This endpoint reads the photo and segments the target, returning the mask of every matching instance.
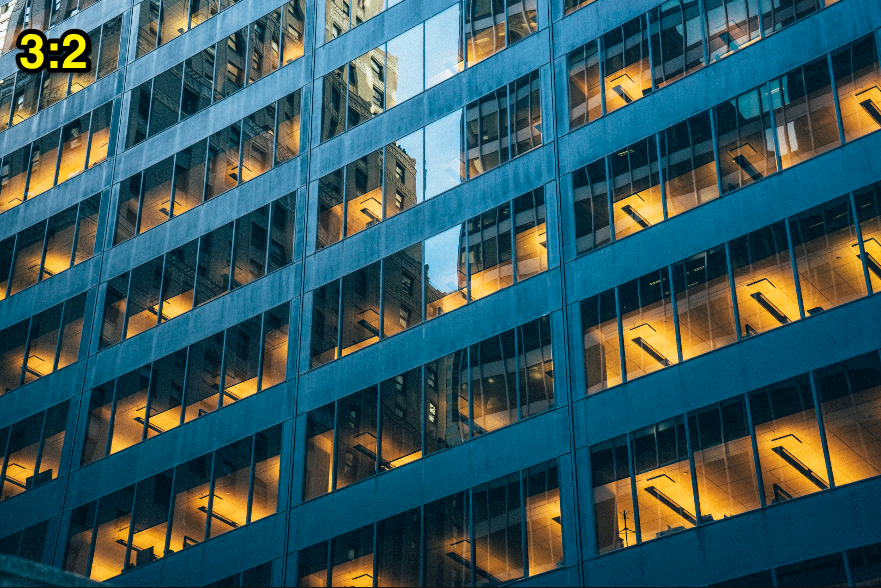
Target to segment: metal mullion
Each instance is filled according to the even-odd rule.
[[[189,373],[189,359],[190,351],[192,346],[188,346],[186,349],[186,357],[184,369],[183,380],[184,384],[183,391],[181,395],[181,408],[178,426],[184,424],[187,405],[186,404],[188,388],[187,384]]]
[[[259,340],[260,348],[258,358],[257,381],[257,391],[259,392],[262,388],[262,380],[263,368],[265,360],[265,356],[266,322],[266,318],[268,311],[265,312],[260,315],[260,336]]]
[[[134,236],[140,235],[140,228],[142,217],[144,198],[144,191],[146,170],[142,170],[140,173],[140,181],[138,191],[138,209]],[[117,200],[117,207],[119,206],[119,202]],[[117,214],[120,212],[117,209]]]
[[[420,446],[421,448],[420,459],[426,457],[426,448],[425,439],[426,435],[427,405],[427,394],[425,382],[425,363],[419,367],[420,373],[421,406],[421,419],[420,417],[421,433]]]
[[[782,172],[782,163],[776,119],[770,85],[772,81],[779,80],[779,78],[775,78],[762,84],[759,88],[759,100],[761,105],[761,92],[764,91],[768,97],[768,111],[774,144],[775,152],[776,173]],[[738,122],[738,140],[743,139],[740,135],[741,128]],[[781,110],[785,113],[785,109],[783,105],[781,95],[780,99],[781,105]],[[763,112],[760,116],[764,118]],[[740,174],[745,173],[741,170]]]
[[[615,300],[619,349],[619,358],[621,373],[622,383],[627,382],[627,374],[623,335],[623,324],[620,299],[620,287],[614,287]]]
[[[152,106],[154,90],[155,78],[150,80],[150,102],[148,106],[148,114],[146,124],[146,128],[144,141],[151,136],[149,132],[150,128],[150,120],[152,117]],[[161,22],[157,32],[157,40],[158,38],[159,30],[161,30]],[[131,101],[129,105],[131,111]],[[128,142],[128,137],[126,139]],[[150,0],[143,0],[148,1]]]
[[[18,240],[22,232],[12,234],[12,257],[11,255],[8,274],[5,276],[7,281],[6,285],[0,293],[0,299],[4,299],[8,297],[8,293],[12,286],[15,264],[15,260],[17,253]],[[0,279],[4,278],[0,275]]]
[[[156,325],[162,324],[162,311],[164,304],[163,296],[165,292],[164,288],[165,284],[166,271],[168,262],[168,255],[164,253],[163,257],[161,278],[160,277],[159,298],[159,302],[157,305],[157,314]],[[169,211],[173,210],[173,202],[169,207]]]
[[[9,445],[11,437],[12,427],[11,425],[7,432],[6,439],[4,443],[3,441],[4,452],[2,461],[0,461],[0,481],[5,481],[5,476],[9,458]],[[1,483],[0,487],[2,487]]]
[[[92,137],[92,124],[94,120],[94,110],[88,113],[90,118],[87,136],[86,139],[86,150],[83,168],[83,172],[89,169],[89,159]]]
[[[115,416],[117,405],[116,390],[118,383],[118,378],[113,380],[113,392],[111,400],[111,409],[107,435],[105,442],[105,448],[101,457],[105,457],[110,454],[110,450],[112,447],[112,439],[114,430]],[[94,387],[92,391],[94,392]]]
[[[669,281],[670,293],[670,303],[673,316],[674,330],[674,335],[676,343],[678,362],[681,363],[683,359],[680,328],[678,310],[678,306],[676,300],[676,294],[674,286],[673,277],[672,266],[667,266],[667,273]],[[661,280],[662,292],[663,297],[663,280]]]
[[[846,142],[843,126],[843,122],[840,108],[840,104],[835,74],[832,61],[831,53],[827,53],[826,56],[828,69],[830,76],[830,81],[838,130],[839,134],[839,144],[843,146]]]
[[[217,404],[217,410],[223,407],[225,378],[226,373],[227,345],[227,338],[232,327],[229,327],[223,331],[223,340],[221,354],[221,369],[218,390],[218,394],[219,396]]]
[[[37,141],[33,141],[29,146],[27,161],[27,168],[23,194],[22,195],[22,205],[25,201],[29,200],[28,195],[28,190],[30,187],[30,183],[32,167],[32,158],[34,146]]]
[[[695,511],[696,527],[702,523],[702,518],[700,503],[700,495],[697,481],[697,477],[694,456],[694,450],[691,441],[691,434],[689,424],[689,417],[687,413],[683,417],[687,451],[688,455],[689,465],[691,473],[691,481]],[[721,413],[721,406],[717,408]]]
[[[138,487],[141,485],[136,482],[133,494],[131,509],[129,516],[129,525],[126,544],[126,548],[123,566],[123,573],[129,569],[130,565],[130,559],[132,551],[133,535],[134,533],[135,511],[137,503],[138,493]]]
[[[126,340],[127,325],[129,316],[131,291],[132,275],[133,270],[129,270],[127,273],[128,277],[127,287],[125,301],[125,309],[123,313],[123,317],[122,330],[120,338],[120,342]],[[109,280],[107,286],[109,289]],[[106,298],[106,292],[105,294],[105,300]]]
[[[866,283],[867,295],[871,295],[873,291],[871,280],[868,270],[867,260],[859,218],[857,213],[855,199],[852,191],[848,196],[852,214],[852,218],[854,222],[856,235],[860,253],[860,260],[863,268],[864,278]]]
[[[344,291],[345,282],[343,278],[338,278],[339,285],[338,290],[337,321],[337,336],[334,361],[342,357],[342,330],[343,326],[342,315]],[[313,296],[313,304],[314,302],[314,294]]]
[[[469,515],[469,534],[470,560],[470,585],[475,587],[476,583],[475,565],[476,567],[476,543],[474,519],[474,488],[465,491],[464,493],[468,502],[467,506]]]
[[[784,219],[784,222],[789,249],[791,265],[794,276],[794,281],[799,309],[800,314],[800,318],[804,319],[806,315],[803,302],[798,269],[795,251],[792,239],[789,219]]]
[[[45,263],[45,259],[48,247],[48,228],[52,217],[49,217],[47,220],[43,221],[45,223],[44,228],[44,233],[39,266],[37,270],[37,283],[42,282],[43,280],[43,271]]]
[[[661,146],[661,134],[666,131],[660,131],[654,134],[656,152],[658,164],[658,174],[661,197],[663,220],[669,219],[665,181],[665,177],[663,160]],[[649,174],[651,174],[650,170],[651,164],[649,161]],[[666,134],[664,144],[666,145]]]
[[[168,554],[169,552],[171,537],[173,530],[173,515],[176,498],[175,490],[176,484],[176,475],[178,467],[172,468],[171,485],[171,494],[169,502],[168,513],[166,519],[166,536],[163,549],[163,555]]]
[[[58,174],[60,170],[60,163],[61,159],[64,140],[64,125],[59,130],[59,136],[58,143],[56,147],[56,159],[53,174],[52,187],[55,187],[58,183]],[[69,81],[70,79],[70,73],[69,75]],[[68,80],[68,85],[70,83]]]
[[[378,523],[374,522],[372,525],[373,530],[372,557],[372,586],[377,587],[377,559],[376,555],[377,551],[377,529]],[[378,459],[377,464],[378,466]]]
[[[95,512],[92,521],[90,544],[87,557],[85,575],[88,578],[91,574],[91,570],[93,562],[95,549],[97,541],[97,521],[101,499],[102,497],[95,500]]]
[[[419,509],[420,541],[419,544],[419,563],[420,565],[419,570],[420,586],[425,586],[425,534],[424,511],[425,506],[420,504]]]
[[[514,328],[514,356],[512,359],[514,360],[515,394],[517,405],[517,417],[518,422],[523,420],[521,396],[522,395],[520,383],[520,352],[519,354],[522,326]],[[507,383],[507,358],[504,362],[506,374],[506,385]],[[503,358],[504,356],[504,349],[503,351]]]
[[[634,466],[634,458],[632,443],[632,433],[626,433],[626,445],[630,478],[632,508],[634,509],[634,532],[637,544],[642,543],[637,493],[635,477],[636,478]]]
[[[647,47],[649,59],[649,67],[650,81],[652,92],[660,88],[655,84],[654,67],[654,58],[651,46],[651,28],[649,20],[649,12],[645,12],[639,16],[644,28],[641,34],[641,36],[648,34],[648,40]],[[660,23],[660,13],[659,16],[659,42],[660,40],[660,32],[661,28]],[[640,46],[642,46],[642,37],[640,40]],[[625,49],[626,47],[626,39],[625,41]],[[664,58],[661,56],[662,62]]]
[[[598,64],[599,80],[601,104],[601,116],[608,114],[606,103],[605,88],[605,58],[606,50],[605,46],[604,35],[600,35],[597,39],[598,57]],[[585,49],[585,79],[587,79],[587,52]],[[586,100],[586,121],[589,122],[589,114],[587,113],[588,105]]]
[[[34,316],[31,316],[28,320],[27,334],[25,344],[25,352],[19,372],[20,372],[19,377],[18,387],[22,386],[24,381],[24,374],[26,373],[27,363],[30,351],[31,338],[33,326]],[[62,316],[63,318],[63,311]]]
[[[56,371],[59,358],[62,341],[64,337],[64,328],[65,326],[64,319],[66,312],[68,300],[63,303],[61,316],[59,320],[59,325],[57,338],[55,352],[52,362],[52,373]],[[78,360],[78,353],[77,358]]]
[[[379,283],[379,312],[378,323],[379,321],[378,330],[378,341],[385,339],[384,326],[384,310],[383,306],[384,302],[384,288],[385,276],[384,274],[386,257],[380,260]]]
[[[215,483],[215,475],[214,475],[217,456],[217,452],[215,449],[211,454],[211,466],[209,483],[208,502],[206,510],[205,532],[203,537],[203,541],[207,541],[210,537],[210,530],[212,514]]]
[[[474,392],[472,382],[473,379],[471,371],[471,351],[472,345],[470,345],[465,348],[466,355],[467,383],[468,421],[469,434],[467,440],[476,438],[474,420],[474,412],[473,408],[474,404]],[[458,411],[458,398],[456,401],[456,407]],[[479,352],[478,354],[478,361],[479,359]]]
[[[757,445],[757,440],[755,434],[755,430],[750,406],[749,393],[741,394],[744,402],[747,420],[747,424],[750,433],[751,445],[753,458],[754,472],[756,476],[757,486],[757,490],[759,495],[760,507],[767,506],[764,489],[764,485]]]
[[[613,190],[614,192],[613,180],[610,157],[608,156],[603,157],[605,167],[607,200],[608,217],[610,232],[610,243],[616,241],[614,217],[614,203]]]
[[[820,437],[825,463],[827,470],[828,488],[831,489],[835,488],[834,474],[832,468],[823,416],[822,413],[815,371],[810,371],[809,376],[811,389],[819,431]]]
[[[711,140],[713,148],[714,162],[716,177],[717,197],[722,198],[722,177],[720,163],[717,126],[716,115],[716,110],[714,106],[708,109],[710,117],[711,135]],[[770,97],[769,99],[769,107],[770,105]]]
[[[255,461],[256,449],[256,440],[253,435],[251,438],[251,449],[249,481],[248,498],[246,510],[246,524],[251,522],[253,499],[254,482],[256,475],[256,465]]]
[[[333,538],[328,540],[327,541],[326,574],[326,578],[324,586],[332,586],[332,549],[334,540]]]
[[[760,39],[765,39],[766,35],[764,27],[764,21],[761,9],[761,5],[764,3],[759,2],[756,6],[758,11],[757,14],[757,18],[759,26]],[[749,16],[747,16],[747,33],[749,30]],[[772,15],[773,13],[773,6],[772,8]]]
[[[847,550],[842,550],[842,555],[844,563],[844,568],[846,573],[847,585],[850,586],[855,586],[853,579]]]
[[[739,310],[737,299],[736,287],[734,279],[733,265],[731,258],[729,241],[723,244],[725,250],[729,287],[732,302],[734,323],[736,332],[736,341],[740,342],[742,338],[740,325]]]
[[[341,216],[340,241],[348,237],[347,230],[347,213],[348,209],[347,194],[347,174],[349,165],[344,165],[342,168],[342,183],[341,187],[342,205],[343,207]],[[345,116],[348,117],[348,109],[346,109]],[[346,88],[348,88],[348,79],[346,82]],[[346,118],[346,125],[348,124],[348,120]]]
[[[333,425],[333,435],[331,453],[331,487],[329,492],[333,492],[336,488],[336,464],[337,448],[339,441],[338,428],[338,420],[337,416],[339,412],[338,407],[339,400],[333,403],[334,407]]]
[[[520,490],[519,496],[520,500],[521,532],[521,550],[523,562],[523,572],[522,577],[526,579],[529,575],[529,565],[528,520],[526,506],[526,482],[529,479],[524,476],[524,470],[519,470]]]
[[[375,461],[374,469],[376,474],[380,473],[380,461],[382,458],[381,450],[382,428],[382,410],[381,385],[378,383],[374,385],[376,392],[376,401],[377,411],[375,427],[376,425],[376,444],[375,453],[377,457]]]
[[[71,253],[69,257],[69,267],[73,267],[76,256],[76,245],[80,234],[81,224],[81,217],[82,201],[77,206],[76,219],[74,227],[74,233],[71,248]],[[93,251],[94,253],[94,246]]]
[[[277,167],[277,162],[279,138],[279,111],[280,113],[282,98],[274,102],[275,106],[274,112],[273,133],[272,158],[270,169]],[[271,214],[270,216],[270,223],[271,221]],[[281,55],[280,51],[279,55]]]
[[[147,391],[147,399],[145,405],[144,423],[142,429],[142,441],[146,440],[148,436],[150,417],[151,404],[153,394],[152,393],[152,377],[154,369],[154,364],[150,361],[149,367],[150,371],[149,371]]]
[[[34,469],[32,475],[32,488],[40,469],[40,464],[43,452],[45,442],[46,422],[48,414],[48,410],[43,412],[43,421],[41,427],[41,431],[39,439],[38,449]],[[10,433],[11,435],[11,428]]]

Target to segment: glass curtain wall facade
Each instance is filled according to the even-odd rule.
[[[864,586],[881,583],[876,504],[881,483],[881,102],[881,5],[869,0],[220,0],[0,0],[0,551],[114,585],[299,586],[687,585]],[[15,39],[26,28],[54,37],[81,28],[91,39],[89,73],[18,72]]]

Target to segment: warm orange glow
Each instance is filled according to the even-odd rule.
[[[471,276],[471,300],[477,300],[493,293],[513,283],[513,265],[509,259],[507,262],[488,268]]]
[[[346,236],[350,236],[359,232],[382,221],[382,188],[381,186],[363,195],[348,202],[346,222]]]
[[[522,280],[547,270],[547,257],[548,253],[547,244],[546,223],[543,222],[537,226],[516,234],[516,240],[515,244],[517,260],[517,280]]]
[[[108,127],[92,133],[88,160],[90,168],[106,160],[108,153],[110,128]]]
[[[657,185],[642,191],[631,195],[614,202],[614,221],[616,238],[620,238],[647,228],[663,221],[663,208],[660,196],[660,189]]]

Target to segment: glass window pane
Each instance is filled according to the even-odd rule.
[[[0,132],[5,131],[10,125],[10,115],[12,106],[16,75],[13,74],[0,81]]]
[[[758,39],[760,34],[758,7],[755,0],[709,0],[705,5],[710,62],[720,59]]]
[[[126,273],[110,280],[107,285],[104,304],[101,334],[99,345],[99,350],[119,342],[122,337],[130,274]]]
[[[581,302],[581,311],[586,385],[588,395],[622,383],[621,373],[617,315],[614,290],[609,290]]]
[[[602,115],[600,80],[599,41],[595,40],[569,54],[568,59],[569,115],[570,129],[579,127],[598,118]]]
[[[0,331],[0,391],[4,394],[19,387],[21,380],[30,318],[20,322]]]
[[[344,167],[321,178],[318,185],[319,203],[317,237],[316,248],[320,249],[337,242],[342,238],[343,220],[343,187]]]
[[[802,213],[792,219],[790,225],[803,302],[806,315],[812,315],[866,295],[866,283],[858,253],[859,247],[853,248],[857,240],[849,198],[845,196]]]
[[[101,51],[98,66],[98,77],[102,78],[116,70],[118,63],[122,18],[121,16],[105,23],[102,28]]]
[[[0,168],[0,213],[21,204],[24,200],[25,189],[31,145],[27,145],[3,157],[2,168]]]
[[[161,296],[162,304],[159,319],[160,323],[171,319],[192,309],[193,305],[193,295],[195,287],[197,239],[187,244],[171,251],[165,255],[165,262]]]
[[[187,14],[188,8],[186,0],[162,0],[161,27],[159,33],[159,46],[167,43],[185,32],[187,28]]]
[[[214,484],[210,520],[210,537],[214,537],[246,524],[247,520],[249,486],[251,471],[252,438],[249,437],[217,450],[214,459]],[[200,500],[207,503],[207,497]]]
[[[659,223],[664,219],[660,183],[658,154],[654,137],[636,143],[614,154],[609,156],[611,175],[614,215],[615,237],[619,239]]]
[[[44,69],[42,80],[42,88],[39,107],[39,111],[49,107],[63,99],[67,96],[70,82],[70,72],[50,72]]]
[[[65,305],[57,361],[57,369],[61,369],[73,363],[78,359],[86,305],[87,294],[83,293],[78,296],[67,301]]]
[[[386,471],[422,458],[421,445],[422,441],[421,422],[422,390],[421,385],[422,375],[419,367],[384,381],[380,385],[381,416],[382,420],[381,428],[382,434],[380,449],[380,471]]]
[[[330,41],[349,29],[349,14],[350,8],[348,0],[327,0],[326,16],[327,15],[325,30],[325,42]],[[357,24],[352,25],[357,27]]]
[[[65,402],[46,410],[46,419],[43,432],[42,452],[36,476],[34,482],[34,486],[47,482],[58,477],[61,463],[61,456],[65,438],[65,432],[68,415],[69,402]]]
[[[282,25],[283,29],[281,37],[282,43],[282,66],[286,65],[302,56],[304,51],[305,19],[305,0],[292,0],[282,7]]]
[[[45,279],[63,271],[70,267],[76,227],[77,210],[75,206],[50,218],[46,235],[46,249],[44,257],[41,279]]]
[[[459,110],[426,126],[425,131],[425,145],[426,191],[425,198],[429,199],[460,184],[465,178],[465,166],[463,158],[464,146],[462,132],[464,110]]]
[[[649,36],[644,17],[640,16],[607,33],[602,36],[603,68],[605,83],[605,92],[606,112],[612,112],[652,92],[652,82],[649,51]]]
[[[345,192],[346,208],[345,238],[353,235],[382,221],[383,211],[382,199],[383,167],[383,150],[379,149],[347,165],[346,168],[346,188]]]
[[[337,434],[335,463],[336,471],[336,490],[375,475],[377,466],[377,386],[372,386],[338,401],[337,420],[336,430]]]
[[[179,466],[175,467],[174,500],[172,527],[170,533],[169,552],[174,553],[202,542],[205,539],[211,474],[211,454],[207,454]]]
[[[150,106],[152,91],[152,78],[132,90],[128,124],[127,125],[126,148],[129,148],[143,141],[147,136]],[[150,2],[143,2],[143,6]]]
[[[422,319],[422,244],[417,244],[384,259],[383,264],[383,337],[389,337],[421,323]]]
[[[262,360],[261,389],[266,389],[284,381],[286,377],[286,368],[288,352],[288,332],[290,305],[286,303],[264,314]]]
[[[217,66],[214,101],[216,102],[234,93],[244,87],[245,82],[247,26],[231,35],[225,40],[221,40],[217,45]]]
[[[179,64],[161,73],[154,79],[152,97],[152,103],[148,136],[152,136],[164,130],[177,123],[179,119],[182,87],[181,82],[183,64]]]
[[[475,581],[476,586],[490,586],[522,577],[524,572],[523,551],[523,515],[520,502],[521,494],[519,472],[475,488],[472,492],[474,525]]]
[[[328,542],[321,543],[307,548],[300,551],[298,555],[297,586],[315,588],[323,587],[327,585],[328,563]]]
[[[468,230],[468,244],[470,299],[475,301],[513,284],[513,275],[511,222],[511,203],[506,203],[501,206],[469,220],[467,224]]]
[[[594,446],[590,447],[593,496],[598,553],[604,553],[636,544],[636,525],[634,519],[633,504],[627,444],[626,438],[623,436]]]
[[[468,360],[468,350],[464,349],[433,361],[425,365],[424,381],[426,402],[425,411],[425,453],[428,454],[460,444],[469,438],[470,417],[468,387],[469,383]]]
[[[90,168],[106,160],[108,155],[109,148],[111,120],[113,108],[113,102],[109,102],[93,111],[90,132],[90,143],[88,163],[88,167]]]
[[[749,399],[763,480],[765,497],[768,504],[772,504],[828,488],[828,480],[815,410],[808,377],[806,375],[751,393]]]
[[[180,424],[187,352],[185,348],[157,360],[153,363],[150,387],[149,409],[147,423],[147,438],[151,438],[174,428]]]
[[[79,207],[78,218],[77,235],[74,253],[74,265],[78,264],[92,257],[94,253],[101,198],[101,194],[97,194],[80,203]]]
[[[42,429],[45,414],[41,412],[14,424],[10,429],[5,476],[2,482],[2,494],[0,500],[5,500],[34,487],[35,475]]]
[[[508,40],[509,44],[514,43],[537,31],[537,19],[536,0],[507,0],[508,32]]]
[[[261,319],[259,315],[228,329],[226,335],[224,366],[223,395],[222,402],[224,406],[252,395],[258,391]]]
[[[240,218],[235,222],[235,233],[233,257],[233,272],[231,289],[235,289],[263,276],[266,272],[266,262],[269,227],[270,205],[266,205]]]
[[[41,72],[30,74],[19,72],[16,77],[15,91],[13,99],[12,115],[10,125],[13,126],[31,117],[37,112],[39,91],[41,86]]]
[[[56,130],[33,143],[31,153],[30,174],[26,196],[27,199],[33,198],[53,187],[55,183],[56,171],[60,141],[60,131]]]
[[[213,198],[235,187],[239,182],[239,149],[241,137],[241,123],[235,123],[225,129],[214,134],[209,137],[208,148],[208,158],[205,191],[205,201]]]
[[[334,433],[334,404],[332,403],[323,407],[310,411],[307,418],[306,449],[303,499],[308,500],[332,491],[332,464]],[[301,560],[304,555],[301,551]]]
[[[834,553],[829,555],[789,565],[776,568],[777,587],[837,586],[848,586],[848,579],[841,553]]]
[[[338,338],[340,291],[340,281],[336,280],[315,290],[313,294],[313,305],[311,343],[311,367],[317,367],[338,358]]]
[[[467,137],[467,166],[468,178],[473,178],[490,170],[509,160],[509,141],[508,98],[507,87],[503,87],[469,104],[465,112],[465,118]]]
[[[505,48],[506,44],[505,23],[505,0],[466,0],[464,7],[465,16],[464,20],[467,55],[467,62],[469,67]]]
[[[768,92],[764,86],[746,93],[715,108],[716,132],[718,138],[722,194],[727,193],[754,182],[777,171],[774,138],[772,134]]]
[[[534,415],[554,407],[555,403],[554,391],[552,334],[550,314],[520,326],[518,337],[520,348],[519,370],[520,374],[520,396],[521,410],[523,418]],[[505,336],[502,334],[503,351],[506,347]]]
[[[158,324],[161,295],[160,291],[163,269],[163,257],[161,256],[132,270],[131,284],[128,298],[126,328],[125,338],[130,338]]]
[[[6,299],[7,291],[11,275],[15,248],[16,235],[13,235],[1,241],[0,242],[0,300]]]
[[[461,18],[461,8],[459,3],[425,21],[425,89],[429,88],[455,75],[465,69],[462,55]],[[450,33],[457,31],[458,35]]]
[[[142,196],[142,205],[140,219],[139,233],[142,233],[168,220],[170,215],[171,205],[172,177],[174,157],[170,157],[144,170],[144,182]]]
[[[412,134],[387,145],[385,149],[384,207],[386,219],[423,201],[424,187],[423,131],[420,130]]]
[[[471,346],[470,353],[470,372],[473,407],[473,428],[475,436],[489,432],[518,421],[516,366],[517,368],[515,333],[511,330]]]
[[[605,159],[601,159],[578,170],[572,175],[573,194],[575,213],[575,226],[576,248],[578,253],[583,253],[610,242],[611,236],[609,215],[608,186],[606,175]]]
[[[110,428],[114,387],[115,381],[111,381],[91,389],[88,421],[82,459],[82,465],[86,465],[105,456],[108,435]]]
[[[878,55],[874,35],[869,35],[832,54],[832,60],[845,140],[851,141],[868,133],[878,130],[881,124],[881,68],[879,68]]]
[[[151,370],[149,364],[117,378],[110,454],[116,453],[141,442],[144,438],[146,408],[149,391]]]
[[[172,470],[151,477],[138,483],[136,499],[133,518],[132,541],[127,569],[149,563],[163,557],[172,493]]]
[[[689,417],[689,425],[701,513],[702,522],[717,520],[760,507],[752,450],[751,436],[748,429],[745,406],[742,398],[698,411]]]
[[[426,320],[434,318],[464,305],[467,301],[465,242],[465,233],[467,222],[427,239],[424,243],[424,259],[426,278]]]
[[[876,435],[877,423],[873,416],[881,405],[881,367],[877,353],[873,352],[820,370],[816,374],[816,379],[825,429],[827,444],[836,484],[840,485],[878,475],[881,471],[881,442]]]
[[[206,108],[211,104],[215,65],[215,46],[211,46],[191,57],[186,60],[184,66],[182,99],[181,104],[181,121],[194,114]]]
[[[271,221],[270,227],[269,256],[267,272],[272,272],[291,263],[294,257],[296,221],[296,193],[292,193],[279,199],[272,204]]]
[[[191,0],[190,13],[190,22],[189,27],[192,28],[214,16],[219,13],[219,4],[218,0]],[[226,2],[224,8],[230,4],[230,2]]]
[[[666,268],[657,272],[653,272],[619,287],[619,291],[625,359],[628,381],[677,363],[677,354],[676,337],[673,321],[669,279]]]
[[[423,52],[424,42],[422,25],[419,25],[388,41],[386,58],[388,67],[387,84],[387,107],[390,108],[422,92],[423,88]]]
[[[253,83],[278,69],[279,65],[280,36],[281,24],[281,9],[275,9],[249,25],[249,42],[250,60],[248,78],[248,84]]]
[[[246,117],[242,122],[243,137],[242,174],[242,182],[247,182],[272,168],[273,162],[273,151],[275,140],[274,128],[275,124],[275,104],[271,104]]]
[[[91,579],[100,582],[112,577],[117,576],[125,569],[125,558],[130,529],[135,487],[133,485],[106,496],[101,497],[98,502],[94,551],[90,575]]]
[[[545,218],[546,212],[544,197],[544,188],[540,188],[515,199],[514,204],[515,223],[516,227],[515,243],[517,262],[517,281],[521,281],[546,270],[548,266],[548,250]]]
[[[31,323],[27,356],[25,364],[23,385],[52,373],[55,368],[55,359],[59,337],[62,313],[62,305],[59,304],[34,316]]]
[[[232,247],[233,223],[229,223],[201,237],[198,268],[196,280],[196,292],[195,305],[198,306],[228,292],[230,285],[230,263]]]
[[[697,524],[692,484],[685,437],[684,418],[678,417],[632,433],[634,457],[634,469],[636,476],[636,495],[639,512],[641,539],[646,541],[690,528]]]
[[[251,501],[251,514],[249,522],[255,521],[275,513],[277,509],[280,474],[281,434],[281,424],[267,431],[259,433],[255,436],[253,493]]]
[[[865,262],[870,278],[873,292],[881,291],[881,184],[877,184],[858,191],[854,194],[857,215],[860,225],[863,241],[863,245],[866,256]]]
[[[345,117],[347,94],[346,89],[347,65],[345,64],[323,77],[322,125],[321,142],[326,141],[344,132],[346,121]]]
[[[93,531],[97,504],[97,500],[76,508],[72,510],[65,553],[63,570],[84,576],[88,574],[90,552],[93,536]]]
[[[826,58],[824,57],[770,82],[771,96],[782,167],[787,168],[820,154],[836,146],[840,143],[829,69]]]
[[[221,371],[223,333],[218,333],[190,346],[187,365],[187,378],[185,392],[185,415],[184,422],[189,422],[218,408]]]
[[[331,556],[331,586],[350,586],[371,585],[374,570],[373,551],[374,530],[372,525],[360,529],[332,539]]]
[[[700,20],[701,10],[699,3],[695,0],[670,0],[649,11],[649,25],[651,32],[651,48],[653,60],[654,80],[656,87],[662,87],[692,72],[704,65],[703,45],[703,37]]]
[[[301,98],[299,90],[278,101],[278,113],[277,143],[275,161],[276,166],[298,155],[300,144],[300,106]]]
[[[380,262],[376,262],[343,278],[343,289],[341,311],[341,354],[345,356],[372,344],[379,340],[380,316],[379,300],[380,296]]]
[[[361,56],[350,62],[348,70],[348,108],[346,129],[350,129],[370,119],[374,116],[383,112],[385,108],[385,55],[381,46]]]
[[[466,586],[471,584],[471,551],[469,513],[467,494],[463,492],[425,505],[424,510],[424,586]]]
[[[509,85],[510,99],[512,111],[511,150],[511,157],[516,157],[542,144],[541,105],[540,79],[539,70],[535,70],[530,74],[522,77]]]
[[[88,132],[90,119],[88,114],[66,125],[62,130],[61,145],[61,152],[57,183],[62,183],[84,171],[86,162]]]
[[[671,126],[660,134],[662,168],[665,182],[667,213],[668,218],[719,197],[710,115],[708,110],[681,123]]]
[[[859,587],[864,586],[871,586],[881,580],[881,544],[878,543],[867,546],[847,551],[847,557],[851,575],[854,585]]]
[[[679,324],[679,332],[683,361],[735,342],[736,338],[732,301],[725,250],[723,246],[706,251],[672,266]]]
[[[8,295],[13,295],[37,283],[39,279],[44,246],[44,241],[46,229],[45,221],[19,232],[17,239],[11,277],[11,282]]]
[[[766,35],[770,34],[819,10],[822,6],[818,0],[801,0],[794,2],[774,2],[770,0],[761,0],[764,31]],[[833,2],[826,1],[827,6]]]
[[[421,519],[418,508],[378,522],[376,533],[376,564],[377,586],[419,586],[421,582],[420,567]]]
[[[559,483],[559,473],[556,460],[527,469],[524,473],[527,538],[528,562],[527,573],[531,576],[555,569],[563,562],[562,530]]]
[[[785,228],[781,222],[753,232],[729,243],[742,336],[751,336],[799,319],[800,315]]]
[[[205,179],[206,151],[207,142],[203,140],[181,151],[176,154],[174,173],[174,195],[172,213],[172,217],[177,216],[195,207],[202,203],[202,196]]]
[[[88,33],[90,39],[92,39],[92,43],[87,56],[93,65],[93,69],[90,71],[73,73],[71,77],[69,93],[73,94],[80,91],[94,82],[99,71],[105,71],[105,76],[107,72],[105,68],[112,67],[109,72],[115,71],[117,57],[113,54],[114,52],[118,54],[119,32],[121,21],[121,17],[117,17],[115,30],[116,34],[116,38],[101,38],[101,29],[99,28],[93,30]],[[110,53],[112,56],[112,63],[105,63],[105,59],[109,62],[108,56],[102,55],[100,59],[98,55],[99,45],[99,41],[103,45],[106,43],[108,45],[102,53]],[[111,27],[105,26],[105,30]],[[116,47],[112,47],[115,41]]]

